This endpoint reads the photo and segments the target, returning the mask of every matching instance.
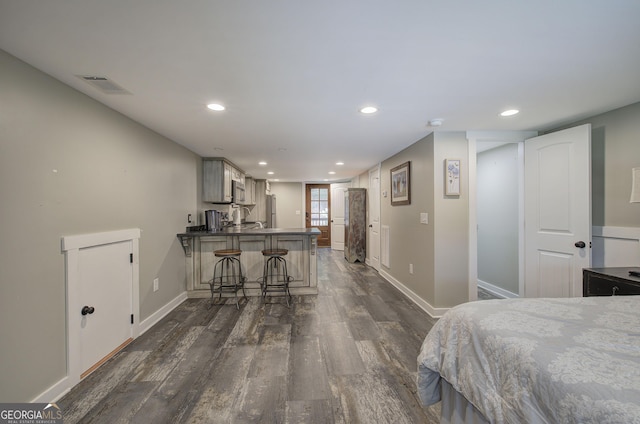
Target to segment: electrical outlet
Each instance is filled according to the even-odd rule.
[[[155,292],[159,290],[159,278],[155,278],[153,281],[153,291]]]
[[[409,264],[409,273],[412,274],[413,274],[413,264]]]

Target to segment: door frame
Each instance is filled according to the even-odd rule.
[[[371,192],[371,183],[372,174],[378,178],[378,189],[376,195],[377,203],[369,201],[367,213],[367,241],[369,244],[367,251],[367,256],[366,260],[367,264],[373,267],[376,271],[380,272],[380,263],[381,241],[380,228],[378,230],[378,260],[374,261],[370,254],[372,250],[370,247],[373,241],[368,230],[371,228],[371,211],[376,211],[379,219],[378,223],[381,228],[380,215],[381,217],[381,189],[380,180],[381,164],[379,163],[374,167],[368,170],[369,186],[369,193]],[[369,194],[368,199],[370,200],[371,196]]]
[[[328,205],[329,209],[328,218],[328,246],[321,246],[331,248],[332,238],[331,233],[332,229],[331,216],[331,212],[332,208],[331,203],[331,183],[327,182],[315,183],[309,182],[304,185],[303,201],[305,206],[304,209],[305,213],[303,218],[304,222],[303,228],[307,228],[307,214],[310,214],[311,212],[307,207],[309,201],[308,196],[308,192],[309,186],[326,186],[328,191]]]
[[[141,232],[139,228],[62,237],[62,250],[65,254],[66,280],[66,311],[67,345],[67,375],[64,383],[67,390],[79,383],[82,372],[81,353],[81,330],[76,307],[81,301],[80,297],[79,254],[80,249],[131,240],[133,257],[132,272],[132,312],[135,318],[131,328],[131,338],[135,339],[139,336],[140,330],[139,279],[139,240]]]
[[[468,213],[469,225],[468,268],[469,288],[468,293],[469,301],[477,300],[478,262],[477,242],[478,244],[477,229],[477,142],[490,142],[519,143],[519,201],[519,227],[518,231],[519,235],[518,270],[519,280],[518,284],[520,297],[524,297],[524,260],[525,256],[524,245],[524,159],[524,143],[526,139],[537,136],[538,131],[468,131],[466,136],[468,141],[469,187],[469,197]]]
[[[351,182],[342,182],[338,183],[330,183],[330,194],[331,204],[329,220],[330,220],[331,232],[331,249],[333,250],[344,251],[344,236],[343,239],[343,245],[341,249],[336,246],[335,238],[336,230],[334,222],[335,217],[334,210],[334,189],[343,190],[342,197],[344,204],[344,191],[352,186]],[[342,212],[343,216],[343,220],[342,227],[344,233],[344,209]],[[306,190],[305,192],[305,198],[306,196]]]

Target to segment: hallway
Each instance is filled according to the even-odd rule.
[[[295,296],[290,310],[282,297],[268,298],[265,304],[257,297],[242,302],[238,312],[231,298],[228,304],[216,304],[208,310],[209,299],[189,299],[82,382],[58,402],[64,413],[66,423],[107,423],[122,422],[145,423],[334,423],[438,423],[438,407],[424,410],[418,403],[415,386],[416,358],[422,341],[434,321],[367,265],[347,263],[339,251],[318,249],[319,295]]]

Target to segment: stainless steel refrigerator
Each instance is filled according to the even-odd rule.
[[[276,228],[277,223],[276,222],[276,195],[266,195],[266,228]]]
[[[360,261],[364,264],[366,257],[366,190],[363,188],[350,188],[345,191],[345,212],[344,219],[345,237],[344,254],[347,261],[352,262]]]

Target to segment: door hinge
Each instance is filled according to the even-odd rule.
[[[131,314],[131,324],[134,324],[134,314]]]
[[[134,264],[133,263],[133,253],[130,253],[129,257],[130,263]]]

